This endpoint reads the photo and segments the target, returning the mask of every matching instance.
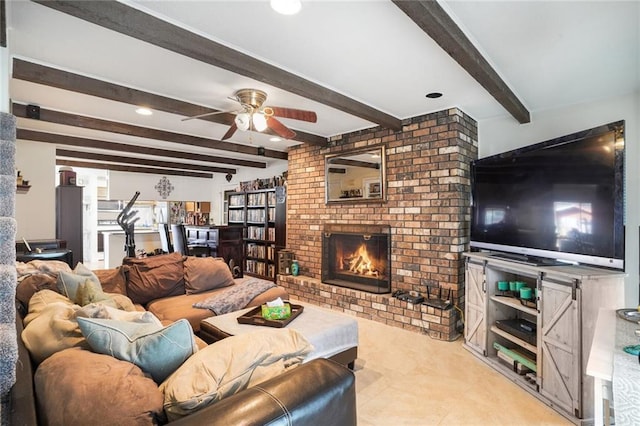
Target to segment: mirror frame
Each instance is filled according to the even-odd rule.
[[[378,203],[387,201],[386,172],[386,149],[385,145],[376,145],[360,149],[325,155],[325,204],[344,203],[369,203],[374,202]],[[329,185],[330,168],[336,167],[335,159],[343,159],[345,163],[354,162],[359,161],[351,158],[367,153],[373,153],[378,150],[380,157],[378,177],[371,177],[369,182],[364,178],[362,188],[353,188],[356,190],[360,190],[362,195],[350,197],[330,198]],[[368,190],[375,187],[376,183],[379,188],[380,196],[376,197],[371,197],[367,196]]]

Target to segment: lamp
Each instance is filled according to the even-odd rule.
[[[246,113],[241,113],[236,115],[234,121],[238,129],[242,131],[246,131],[249,130],[250,125],[251,115],[250,114],[245,112]]]
[[[301,0],[271,0],[270,3],[272,9],[281,14],[286,15],[293,15],[297,13],[301,10]]]
[[[254,127],[258,132],[261,132],[267,129],[267,123],[265,115],[262,113],[254,113],[252,118]]]

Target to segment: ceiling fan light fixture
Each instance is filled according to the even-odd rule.
[[[267,129],[267,124],[265,115],[261,113],[254,113],[253,116],[253,124],[255,129],[259,132],[261,132]]]
[[[135,112],[140,115],[147,116],[149,116],[153,114],[152,110],[148,108],[144,107],[138,107]]]
[[[298,13],[301,9],[302,4],[300,0],[270,0],[270,4],[272,9],[278,13],[285,15],[293,15]]]
[[[249,130],[251,117],[249,113],[238,113],[235,118],[234,121],[238,129],[242,131],[246,131]]]

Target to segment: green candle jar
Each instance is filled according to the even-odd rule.
[[[509,289],[509,283],[506,281],[498,281],[497,283],[497,287],[499,291],[508,291]]]
[[[524,287],[520,288],[520,298],[525,300],[529,300],[532,298],[532,294],[533,292],[531,288],[527,287]]]

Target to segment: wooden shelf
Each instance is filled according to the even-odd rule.
[[[500,329],[497,326],[493,325],[490,328],[491,331],[516,344],[522,347],[535,354],[537,354],[537,347],[507,332]]]
[[[538,313],[536,309],[523,305],[520,300],[512,297],[502,296],[494,296],[496,295],[490,297],[490,299],[498,303],[511,307],[515,309],[529,314],[535,316],[537,316]]]
[[[17,185],[16,188],[16,192],[20,194],[23,194],[28,192],[31,187],[30,185]]]

